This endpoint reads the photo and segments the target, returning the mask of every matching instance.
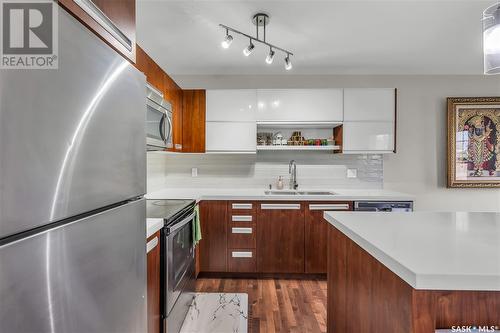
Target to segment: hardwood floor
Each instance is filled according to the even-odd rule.
[[[323,280],[266,279],[222,279],[200,278],[197,282],[197,292],[231,292],[248,293],[249,299],[249,333],[267,333],[280,332],[313,333],[326,332],[326,323],[327,313],[326,309],[327,299],[327,282]]]

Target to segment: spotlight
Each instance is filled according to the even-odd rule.
[[[292,69],[292,65],[289,55],[287,55],[285,59],[285,68],[286,70],[290,70]]]
[[[226,30],[226,35],[224,39],[221,43],[221,46],[225,49],[229,48],[233,40],[233,38],[228,32],[228,30]]]
[[[243,50],[243,54],[248,57],[253,51],[255,47],[253,43],[252,44],[252,40],[250,40],[250,44]]]
[[[268,56],[267,54],[266,60],[265,60],[267,64],[272,64],[274,59],[275,52],[274,52],[271,47]]]

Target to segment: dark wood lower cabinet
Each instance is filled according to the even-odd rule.
[[[202,201],[200,204],[200,219],[201,223],[202,239],[199,244],[199,266],[200,272],[227,272],[227,257],[228,245],[227,241],[228,237],[227,216],[227,201]]]
[[[298,202],[261,202],[257,208],[257,271],[263,273],[304,273],[304,207],[302,203]]]
[[[353,202],[307,202],[305,205],[305,273],[318,274],[327,274],[327,251],[329,224],[323,217],[325,211],[349,211],[353,209]]]
[[[158,231],[147,240],[149,244],[156,244],[147,254],[147,327],[148,333],[159,333],[160,331],[161,320],[160,307],[160,246],[159,242],[160,238],[160,232]]]

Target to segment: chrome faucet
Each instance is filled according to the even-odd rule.
[[[289,188],[295,190],[298,188],[297,177],[297,172],[296,174],[297,168],[295,160],[291,160],[289,164],[289,174],[291,175],[290,180]]]

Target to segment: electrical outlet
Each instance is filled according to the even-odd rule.
[[[192,177],[198,177],[198,168],[192,168],[191,171]]]
[[[347,178],[357,178],[357,169],[347,169]]]

